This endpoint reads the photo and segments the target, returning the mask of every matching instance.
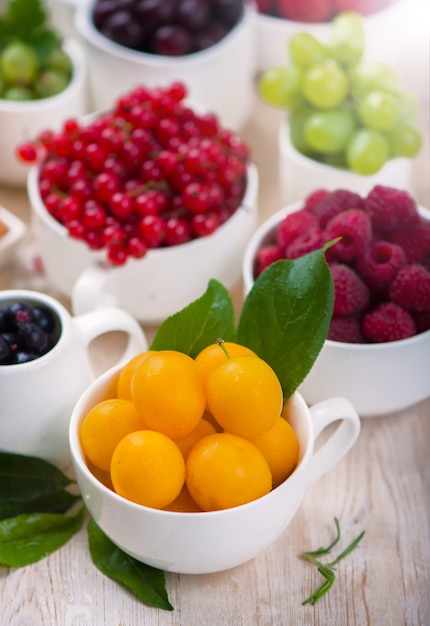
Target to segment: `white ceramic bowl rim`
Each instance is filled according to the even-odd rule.
[[[149,248],[146,254],[153,256],[172,254],[183,249],[192,250],[206,247],[208,241],[216,235],[221,236],[224,229],[234,225],[237,221],[241,219],[243,212],[252,212],[249,199],[256,196],[256,189],[258,182],[257,169],[254,163],[249,163],[247,167],[247,177],[244,196],[241,203],[233,215],[225,222],[213,233],[205,237],[199,237],[185,243],[173,246],[169,246],[160,248]],[[33,208],[44,222],[61,237],[68,238],[69,236],[67,229],[59,222],[52,217],[46,209],[39,192],[38,182],[40,166],[35,166],[29,169],[28,180],[28,193]],[[104,251],[96,251],[100,258],[104,258]],[[84,241],[80,243],[86,245]]]
[[[211,57],[216,56],[220,47],[228,48],[244,25],[256,11],[250,3],[245,3],[243,13],[239,20],[231,30],[218,42],[204,50],[181,56],[165,56],[148,53],[128,48],[110,40],[97,30],[92,21],[91,14],[96,0],[92,0],[78,5],[75,15],[75,25],[76,29],[83,37],[103,51],[109,54],[113,54],[128,62],[147,63],[157,67],[164,67],[167,63],[169,66],[184,65],[190,66],[197,65],[210,61]]]
[[[299,201],[285,207],[268,218],[255,232],[250,240],[245,253],[243,265],[247,282],[253,278],[253,263],[255,255],[261,243],[269,241],[274,233],[275,226],[287,215],[303,207],[304,201]],[[400,340],[380,343],[352,343],[337,341],[326,339],[326,343],[332,348],[340,352],[353,350],[368,352],[370,356],[374,352],[382,353],[383,352],[389,353],[400,348],[402,346],[406,347],[421,343],[424,338],[430,338],[430,328],[429,330],[419,333],[411,337]],[[430,219],[430,210],[418,204],[417,208],[421,215]]]
[[[114,371],[119,370],[119,366],[115,366],[99,377],[90,385],[75,407],[69,426],[69,441],[74,462],[78,465],[81,472],[103,492],[114,500],[135,510],[140,510],[167,517],[179,518],[201,516],[205,518],[210,517],[233,515],[235,511],[252,508],[263,499],[268,500],[277,496],[278,491],[283,489],[293,481],[298,480],[306,467],[313,450],[312,430],[309,434],[305,449],[300,449],[300,459],[298,465],[284,481],[265,495],[248,503],[226,509],[213,511],[189,512],[169,511],[149,507],[136,503],[121,496],[98,480],[90,470],[85,460],[78,436],[79,417],[82,412],[81,405],[85,404],[90,396],[94,387],[98,387],[111,379]],[[300,403],[305,404],[304,399],[300,396]]]
[[[0,100],[0,108],[3,112],[12,113],[26,113],[35,112],[42,108],[44,113],[48,113],[50,109],[57,109],[63,100],[68,101],[71,95],[75,92],[80,90],[85,77],[85,73],[86,63],[82,48],[79,43],[72,39],[64,39],[62,46],[69,56],[73,65],[73,72],[69,83],[63,91],[53,96],[27,101],[18,101]]]

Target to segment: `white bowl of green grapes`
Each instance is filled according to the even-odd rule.
[[[60,34],[50,25],[49,16],[41,0],[10,0],[0,12],[0,151],[1,160],[0,184],[21,187],[25,186],[28,170],[22,163],[17,148],[48,126],[60,126],[67,118],[84,114],[87,110],[86,99],[86,63],[81,47],[74,40],[63,40]]]
[[[367,192],[377,183],[408,188],[413,158],[419,153],[422,143],[421,133],[415,121],[418,107],[414,95],[403,89],[395,68],[381,62],[365,57],[365,33],[362,19],[357,13],[347,12],[338,15],[332,20],[327,40],[322,41],[312,34],[304,31],[293,34],[287,41],[289,57],[287,64],[266,70],[259,76],[258,89],[262,100],[272,106],[286,109],[287,115],[279,131],[281,182],[284,201],[291,202],[303,197],[309,190],[308,185],[335,188],[341,185],[358,192]]]

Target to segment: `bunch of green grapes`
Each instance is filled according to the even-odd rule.
[[[0,16],[0,99],[23,101],[49,97],[58,94],[68,86],[72,75],[72,61],[62,47],[60,34],[50,25],[48,12],[45,7],[44,0],[9,0]]]
[[[24,42],[16,41],[9,44],[0,54],[0,98],[15,101],[25,101],[49,97],[53,96],[63,91],[69,83],[72,75],[72,62],[66,52],[59,45],[41,62],[36,51],[32,46]]]
[[[288,42],[289,64],[267,70],[259,77],[258,88],[261,96],[269,105],[290,109],[289,122],[291,142],[297,150],[310,158],[338,167],[352,170],[363,175],[375,174],[390,159],[396,157],[413,157],[419,152],[423,138],[413,121],[417,113],[417,102],[411,94],[401,89],[399,78],[395,70],[384,63],[363,60],[365,37],[362,19],[357,13],[347,12],[338,15],[332,22],[329,40],[325,45],[311,34],[304,32],[293,35]]]

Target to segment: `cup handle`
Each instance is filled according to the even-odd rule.
[[[73,318],[74,323],[78,330],[82,340],[87,349],[92,341],[105,333],[122,331],[128,334],[128,343],[123,353],[117,363],[125,363],[138,354],[148,349],[148,345],[147,340],[142,328],[134,317],[126,311],[117,307],[107,307],[88,312]]]
[[[113,307],[117,305],[114,294],[106,292],[106,286],[111,275],[112,269],[108,270],[102,263],[95,263],[82,272],[74,284],[71,296],[71,302],[73,314],[79,316],[102,307]]]
[[[325,428],[332,423],[336,421],[341,421],[338,427],[314,454],[311,460],[308,478],[308,482],[312,483],[324,474],[341,460],[353,446],[359,435],[361,427],[359,417],[354,407],[347,399],[340,397],[334,397],[316,404],[310,407],[311,418],[314,430],[314,442]]]

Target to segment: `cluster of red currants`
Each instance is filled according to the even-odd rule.
[[[108,262],[121,266],[130,257],[141,258],[149,249],[177,245],[211,234],[233,214],[241,204],[246,186],[249,149],[235,133],[222,127],[216,116],[211,113],[198,114],[186,102],[186,87],[178,82],[164,88],[137,87],[119,98],[111,111],[83,121],[68,119],[59,132],[42,131],[34,142],[18,146],[18,159],[29,164],[40,163],[39,188],[45,207],[54,218],[66,227],[71,236],[87,243],[94,250],[106,249]]]

